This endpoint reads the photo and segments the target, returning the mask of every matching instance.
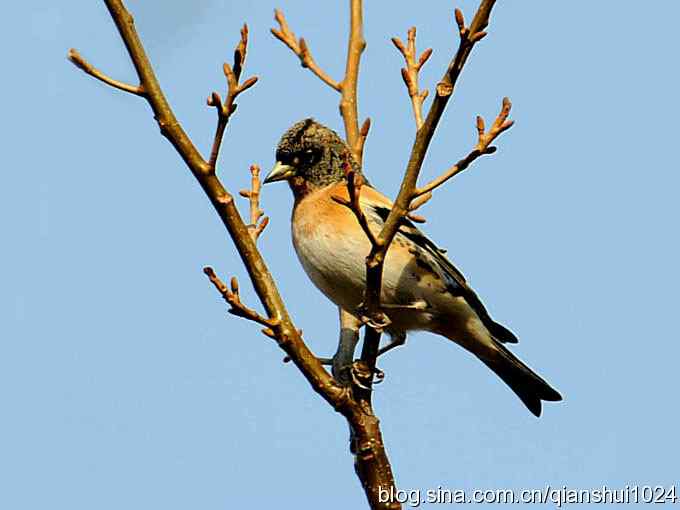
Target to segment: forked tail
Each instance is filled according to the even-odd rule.
[[[562,396],[542,378],[534,372],[500,343],[495,342],[494,348],[488,350],[488,355],[479,358],[505,382],[536,417],[541,415],[541,401],[562,401]]]
[[[459,329],[456,334],[441,333],[473,353],[505,382],[535,416],[540,416],[542,406],[540,401],[562,401],[562,396],[542,378],[515,356],[501,343],[495,339],[485,329],[483,335],[480,327],[473,335],[461,334]]]

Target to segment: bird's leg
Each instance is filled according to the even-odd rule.
[[[339,342],[336,354],[332,357],[332,375],[342,386],[351,387],[354,378],[353,365],[354,353],[359,340],[359,330],[362,325],[361,321],[345,310],[339,307],[340,329],[340,335]],[[349,435],[350,451],[355,443],[355,437],[354,430],[349,425]]]
[[[361,321],[351,314],[339,307],[340,323],[340,335],[338,347],[336,352],[332,359],[332,373],[335,379],[344,386],[349,386],[352,380],[350,370],[352,366],[355,350],[359,340],[359,330],[361,326]]]

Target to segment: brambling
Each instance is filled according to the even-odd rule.
[[[357,316],[364,296],[366,275],[365,259],[372,248],[353,211],[336,199],[349,199],[345,168],[348,163],[364,180],[360,195],[360,206],[366,217],[370,228],[377,237],[391,209],[392,202],[370,186],[347,145],[335,132],[310,118],[294,124],[283,136],[276,150],[276,165],[263,182],[288,181],[294,196],[292,219],[292,239],[297,256],[310,279],[331,301],[350,314]],[[469,286],[463,276],[444,255],[444,250],[440,249],[408,220],[404,220],[386,255],[384,264],[381,303],[390,321],[387,331],[394,337],[405,338],[406,331],[423,330],[444,336],[471,352],[492,370],[511,388],[534,415],[541,416],[541,401],[560,401],[561,395],[508,350],[503,343],[517,343],[514,333],[493,320],[476,294]]]

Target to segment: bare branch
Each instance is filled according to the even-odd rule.
[[[426,218],[422,216],[414,214],[415,213],[407,213],[406,218],[415,223],[426,223]]]
[[[68,54],[68,59],[81,70],[93,77],[113,87],[126,92],[144,97],[144,90],[142,86],[134,86],[111,78],[97,69],[84,59],[75,49],[71,48]]]
[[[494,152],[496,148],[489,146],[500,134],[509,129],[514,125],[514,121],[508,119],[512,104],[508,97],[504,97],[502,101],[502,105],[500,113],[496,118],[491,128],[488,132],[484,133],[484,121],[481,116],[477,116],[478,143],[475,149],[482,153],[490,151]]]
[[[231,291],[216,274],[212,268],[208,266],[203,269],[204,272],[224,299],[230,306],[228,312],[232,314],[252,321],[264,326],[269,330],[276,331],[281,321],[278,319],[270,319],[261,315],[256,311],[243,304],[240,298],[239,286],[236,277],[232,277],[231,282]]]
[[[236,94],[233,83],[238,84],[245,54],[245,44],[237,46],[234,67],[225,66],[229,88],[227,100],[222,104],[218,93],[211,94],[208,103],[218,109],[218,115],[224,126],[218,131],[209,163],[204,160],[177,120],[163,93],[135,28],[133,19],[121,0],[104,0],[138,74],[143,96],[151,107],[162,134],[171,142],[201,186],[227,229],[241,257],[256,292],[266,312],[266,317],[242,304],[238,295],[238,283],[233,281],[231,291],[216,277],[213,282],[229,302],[234,312],[265,326],[263,332],[267,335],[273,337],[318,394],[347,419],[353,432],[352,450],[355,455],[355,469],[362,483],[371,507],[375,509],[400,509],[399,503],[381,501],[378,490],[394,487],[394,480],[384,446],[378,420],[370,406],[370,397],[353,395],[357,388],[345,388],[329,374],[303,341],[300,330],[295,328],[275,283],[248,229],[238,212],[231,194],[225,189],[214,171],[217,151],[226,123],[224,116],[233,113]],[[352,34],[357,35],[357,19],[360,33],[360,0],[352,0]],[[249,79],[238,86],[241,92],[254,84],[255,79]],[[370,380],[376,371],[374,366],[369,366],[367,373]],[[243,30],[241,41],[245,40],[247,32]],[[357,147],[355,136],[350,146]],[[352,60],[358,65],[357,54]]]
[[[409,211],[415,211],[431,199],[433,195],[429,192],[418,193],[418,190],[414,192],[414,196],[416,196],[410,204],[409,207]]]
[[[375,317],[382,313],[380,299],[381,295],[383,267],[387,251],[404,218],[412,214],[412,204],[419,174],[430,142],[437,125],[452,94],[457,80],[474,45],[484,36],[481,32],[487,25],[490,12],[496,0],[483,0],[470,27],[465,27],[461,11],[456,11],[456,20],[459,27],[460,39],[459,47],[446,72],[436,87],[436,94],[429,109],[426,119],[420,125],[418,118],[418,107],[424,99],[420,92],[414,107],[414,114],[418,128],[406,171],[399,192],[388,217],[370,253],[366,259],[366,284],[364,300],[364,309],[368,317]],[[405,55],[407,67],[402,74],[409,90],[409,95],[418,88],[414,78],[414,71],[418,65],[422,66],[429,56],[428,51],[415,63],[415,31],[410,35],[414,43],[409,47],[405,47],[401,41],[395,40],[394,44]],[[366,364],[370,373],[374,373],[376,360],[379,354],[380,329],[368,327],[366,331],[361,356],[361,362]],[[371,392],[359,389],[356,396],[365,408],[371,409]],[[411,58],[412,72],[409,74],[409,58]],[[373,381],[369,379],[367,384],[369,389]],[[428,199],[422,199],[417,206],[421,205]],[[419,221],[425,221],[420,217],[414,217]]]
[[[428,95],[428,89],[420,91],[418,81],[419,71],[432,54],[432,49],[428,48],[417,59],[416,42],[416,28],[412,27],[408,30],[407,37],[407,46],[396,36],[391,39],[393,43],[403,56],[406,63],[406,67],[401,69],[402,77],[405,83],[409,95],[411,99],[413,111],[417,129],[421,128],[423,124],[422,108],[424,102]]]
[[[459,29],[460,39],[459,46],[443,77],[437,85],[436,93],[422,126],[417,132],[405,174],[397,198],[378,238],[382,245],[378,248],[372,250],[367,259],[367,282],[364,302],[370,314],[380,310],[380,293],[384,260],[388,249],[404,217],[409,213],[423,161],[436,127],[453,92],[456,82],[473,47],[483,37],[482,30],[488,25],[489,15],[496,0],[482,0],[470,27],[466,27],[462,13],[456,9],[455,18]],[[377,356],[377,345],[372,350]]]
[[[432,196],[431,192],[454,176],[466,169],[474,160],[483,155],[490,154],[496,151],[496,148],[490,145],[500,134],[509,129],[515,122],[507,119],[511,108],[511,101],[506,97],[503,99],[501,111],[495,120],[490,130],[485,133],[485,124],[482,117],[478,115],[476,125],[478,133],[478,142],[474,149],[466,157],[462,159],[438,177],[421,187],[415,189],[413,193],[414,199],[411,203],[409,210],[413,211],[422,205]]]
[[[359,137],[357,141],[354,153],[358,159],[358,162],[361,164],[363,157],[363,153],[365,144],[371,125],[371,118],[366,118],[360,129],[359,133]]]
[[[233,68],[234,76],[237,83],[240,79],[241,74],[244,67],[247,53],[248,35],[248,26],[244,23],[240,31],[241,38],[234,51]]]
[[[341,93],[340,111],[344,124],[346,136],[346,140],[359,164],[361,164],[365,142],[370,124],[365,122],[360,130],[358,121],[357,88],[360,60],[366,45],[363,35],[363,15],[362,0],[350,0],[350,29],[345,74],[341,82],[335,81],[316,64],[304,38],[298,40],[290,28],[281,10],[275,9],[275,19],[279,25],[278,29],[272,28],[271,33],[288,47],[300,60],[302,67],[308,68],[325,83],[337,91]]]
[[[333,79],[318,66],[313,58],[306,42],[303,37],[297,40],[295,34],[291,31],[282,11],[275,8],[275,19],[279,25],[279,29],[272,28],[270,30],[273,35],[291,49],[300,60],[301,66],[310,70],[325,83],[337,91],[341,92],[341,84]]]
[[[196,178],[228,230],[248,272],[256,292],[267,312],[268,321],[276,321],[278,330],[278,343],[291,357],[293,361],[317,392],[337,409],[343,409],[350,420],[356,420],[344,389],[334,381],[303,342],[298,329],[294,327],[274,281],[235,205],[232,197],[209,167],[179,124],[161,89],[152,67],[137,33],[132,17],[121,0],[105,0],[106,5],[126,47],[145,91],[144,97],[151,106],[162,133],[174,146]],[[215,94],[210,99],[215,100],[220,96]],[[240,86],[245,90],[247,81]]]
[[[368,225],[368,221],[360,205],[360,199],[361,189],[364,182],[363,177],[352,169],[347,158],[350,155],[347,155],[343,166],[347,180],[347,188],[349,199],[339,196],[332,196],[333,200],[347,207],[353,212],[364,232],[374,247],[378,244],[378,240]]]
[[[262,218],[264,212],[260,207],[260,192],[261,188],[260,173],[260,167],[254,164],[250,166],[251,178],[251,190],[242,190],[238,193],[243,197],[249,199],[250,211],[250,224],[247,226],[253,241],[257,242],[259,237],[269,223],[269,217]]]
[[[363,34],[363,9],[362,0],[350,0],[350,27],[345,74],[342,83],[340,110],[345,127],[346,139],[360,165],[362,164],[361,154],[356,152],[359,143],[360,135],[358,115],[357,84],[361,57],[366,46]]]
[[[234,56],[233,67],[226,63],[223,64],[223,71],[227,81],[227,95],[223,104],[218,92],[212,92],[207,101],[208,106],[216,107],[217,115],[217,124],[210,155],[208,165],[210,173],[215,173],[217,161],[225,129],[231,116],[236,110],[235,100],[239,95],[253,86],[259,79],[255,76],[246,79],[243,83],[239,82],[246,58],[248,41],[248,28],[245,23],[240,31],[241,37],[234,51]]]

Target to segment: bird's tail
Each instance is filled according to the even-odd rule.
[[[494,348],[488,349],[489,355],[479,356],[481,360],[505,382],[536,417],[541,415],[541,401],[562,401],[562,396],[542,378],[534,372],[500,343],[494,341]]]
[[[485,334],[483,339],[476,335],[461,339],[461,335],[445,335],[449,338],[473,353],[487,366],[505,382],[535,416],[541,416],[541,401],[562,401],[562,396],[544,380],[514,355],[502,344],[489,334]]]

